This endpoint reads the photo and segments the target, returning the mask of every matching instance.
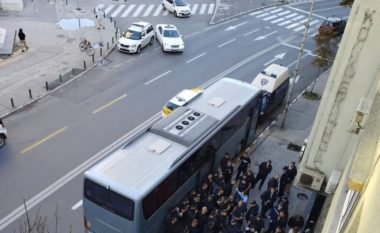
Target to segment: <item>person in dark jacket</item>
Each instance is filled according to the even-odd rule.
[[[259,190],[261,190],[261,188],[265,181],[268,175],[272,170],[271,160],[267,160],[269,161],[263,162],[259,165],[259,171],[256,177],[256,183],[260,181]]]
[[[282,196],[284,196],[285,187],[286,185],[291,183],[291,181],[289,175],[289,171],[288,166],[284,166],[283,168],[283,172],[281,176],[280,175],[279,190],[278,195],[281,199]]]
[[[231,182],[232,175],[234,171],[234,167],[231,160],[229,159],[228,159],[226,164],[225,167],[222,167],[222,171],[224,179],[226,183],[229,182]]]
[[[254,220],[259,213],[259,207],[256,202],[257,201],[252,201],[248,210],[245,216],[245,218],[248,224]]]
[[[266,218],[266,216],[265,215],[268,210],[273,207],[273,205],[275,202],[277,198],[277,190],[274,188],[270,188],[270,189],[263,192],[260,196],[262,202],[261,203],[261,217]]]
[[[251,160],[248,153],[244,153],[242,157],[238,158],[240,159],[240,164],[238,168],[235,180],[237,181],[239,178],[241,173],[245,174],[246,173],[249,166],[251,162]]]
[[[23,28],[20,28],[18,34],[19,39],[20,41],[20,45],[23,53],[24,52],[26,48],[27,49],[29,48],[26,43],[26,36],[22,29]]]
[[[270,189],[272,187],[277,188],[279,183],[279,178],[278,174],[276,174],[268,181],[267,185],[267,189]]]
[[[288,183],[285,187],[285,192],[288,196],[289,195],[292,184],[297,174],[297,170],[294,160],[289,166],[289,173],[290,183]]]

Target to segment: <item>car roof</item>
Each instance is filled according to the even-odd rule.
[[[132,24],[129,28],[129,30],[137,31],[141,31],[146,27],[150,25],[150,23],[141,21],[142,22],[136,22],[132,23]]]
[[[165,29],[177,30],[176,26],[172,24],[157,24],[157,27],[161,26],[164,30]]]
[[[343,18],[335,17],[328,17],[326,20],[326,21],[331,22],[335,22],[344,21],[344,19]]]
[[[169,100],[169,102],[170,102],[179,106],[182,106],[186,104],[200,94],[201,94],[201,92],[197,92],[193,90],[185,89],[184,89]]]

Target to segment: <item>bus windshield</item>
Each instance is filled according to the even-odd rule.
[[[133,221],[134,205],[133,201],[100,185],[88,179],[85,179],[84,186],[84,196],[89,200],[107,210],[131,221]]]

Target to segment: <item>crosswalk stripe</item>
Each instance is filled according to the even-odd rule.
[[[319,20],[314,20],[308,25],[311,26],[319,22]]]
[[[308,19],[303,19],[305,20],[301,20],[300,23],[304,23],[308,21]]]
[[[198,7],[198,4],[194,4],[194,5],[191,11],[191,14],[195,14],[196,11]]]
[[[297,32],[300,31],[306,27],[303,25],[299,27],[293,30],[293,31]]]
[[[203,4],[202,3],[201,8],[199,12],[199,14],[204,14],[206,10],[207,4]]]
[[[277,17],[276,15],[274,15],[270,16],[262,19],[265,21],[267,21]]]
[[[260,14],[265,11],[259,10],[261,11],[256,11],[249,14],[251,16],[258,15],[256,14]]]
[[[214,8],[215,4],[210,4],[208,11],[208,14],[212,14],[214,12]]]
[[[153,15],[154,16],[158,16],[159,14],[162,10],[162,4],[159,4],[159,5],[155,11]]]
[[[104,12],[106,15],[116,6],[112,4],[108,6]]]
[[[111,16],[112,17],[116,17],[121,11],[125,6],[126,5],[120,5],[113,13]]]
[[[290,11],[285,11],[283,12],[282,12],[276,15],[280,16],[290,13]]]
[[[270,22],[274,24],[275,23],[276,23],[280,22],[286,19],[282,18],[278,18],[280,19],[277,19]]]
[[[286,20],[288,21],[285,21],[281,23],[278,24],[278,26],[283,26],[292,22],[291,20]]]
[[[298,22],[296,23],[294,23],[286,27],[288,29],[290,29],[300,25]]]
[[[166,9],[163,14],[163,16],[167,16],[169,13],[170,12]]]
[[[148,16],[154,7],[154,4],[153,4],[149,5],[149,6],[146,10],[143,15],[144,17]]]
[[[284,9],[280,8],[275,10],[274,10],[269,13],[276,13],[283,10]]]
[[[145,6],[145,4],[143,4],[139,6],[136,10],[132,16],[133,17],[137,17],[143,9]]]
[[[134,4],[133,4],[129,6],[126,10],[121,16],[122,17],[127,17],[128,14],[133,10],[136,5]]]
[[[291,14],[284,17],[286,18],[289,19],[287,18],[292,18],[298,15],[297,13],[292,13],[294,14]]]
[[[298,20],[304,18],[306,16],[300,15],[294,18],[291,19],[293,20]]]
[[[261,18],[265,16],[269,15],[269,13],[264,13],[255,17],[257,18]]]

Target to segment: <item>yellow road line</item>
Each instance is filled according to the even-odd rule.
[[[110,106],[115,103],[121,100],[126,97],[127,97],[127,94],[125,94],[113,100],[108,103],[97,109],[92,112],[94,114],[99,112]]]
[[[49,140],[55,136],[61,133],[67,129],[69,127],[65,127],[63,128],[62,128],[52,133],[46,137],[35,143],[22,150],[20,153],[23,154],[29,151],[45,142]]]

